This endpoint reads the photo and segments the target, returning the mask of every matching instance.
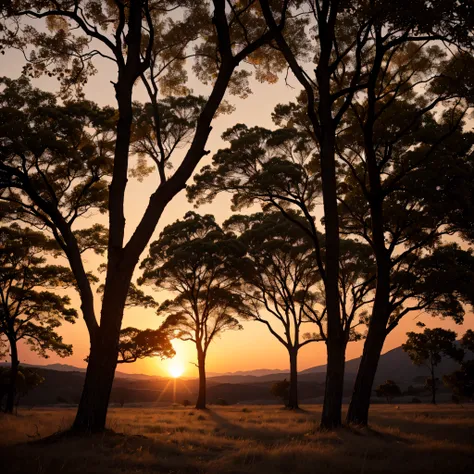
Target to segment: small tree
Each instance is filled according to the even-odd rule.
[[[474,399],[474,359],[464,359],[461,364],[461,368],[448,375],[443,376],[443,383],[453,391],[453,400],[458,400],[458,402],[464,399],[470,400]],[[464,350],[474,353],[474,331],[468,330],[461,339],[460,343]]]
[[[201,216],[193,212],[188,212],[183,219],[165,227],[158,240],[151,244],[149,254],[140,267],[145,270],[139,283],[153,284],[176,295],[174,299],[167,300],[161,304],[157,311],[158,315],[165,315],[166,319],[161,328],[175,332],[174,336],[185,341],[191,341],[196,345],[199,375],[199,393],[195,408],[204,409],[206,406],[206,385],[205,362],[208,349],[212,341],[226,330],[241,329],[240,324],[234,316],[242,305],[240,297],[233,291],[238,285],[235,268],[235,261],[244,255],[244,249],[231,234],[226,234],[210,215]]]
[[[285,406],[288,406],[289,396],[290,382],[288,382],[285,378],[283,381],[279,381],[274,383],[271,387],[270,390],[271,394],[278,398],[280,398],[283,402]]]
[[[56,331],[64,320],[74,323],[77,316],[76,311],[69,307],[70,299],[66,296],[60,296],[53,292],[44,290],[48,288],[66,287],[72,284],[72,275],[69,269],[61,266],[47,264],[45,255],[55,250],[54,244],[41,233],[23,229],[14,224],[9,227],[0,227],[0,335],[7,339],[10,349],[11,358],[10,383],[5,411],[12,413],[15,401],[19,363],[17,342],[23,340],[42,357],[48,357],[48,352],[53,352],[62,357],[72,355],[72,346],[65,344]]]
[[[392,380],[387,380],[386,382],[380,385],[375,390],[377,397],[382,397],[386,398],[387,402],[390,403],[394,397],[401,396],[402,394],[400,389],[398,385]]]
[[[408,338],[406,343],[402,345],[403,350],[407,353],[415,365],[425,365],[430,371],[430,380],[429,385],[431,389],[432,397],[432,403],[436,405],[436,395],[437,387],[436,382],[435,369],[441,361],[443,355],[460,361],[463,356],[463,350],[455,346],[456,333],[452,331],[439,328],[432,329],[426,328],[423,333],[417,333],[411,332],[407,333]]]
[[[19,366],[18,369],[15,384],[15,404],[17,407],[21,397],[26,395],[31,390],[44,382],[44,378],[39,373],[33,369]],[[9,392],[11,384],[11,368],[6,368],[0,367],[0,411],[3,405],[3,400]]]

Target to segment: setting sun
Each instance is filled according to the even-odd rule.
[[[174,378],[179,378],[184,372],[184,366],[182,362],[178,360],[171,360],[168,369],[169,374]]]

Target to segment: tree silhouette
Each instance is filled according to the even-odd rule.
[[[285,379],[284,380],[273,383],[270,389],[270,393],[276,397],[281,399],[286,407],[289,407],[290,391],[290,384],[292,384]]]
[[[18,406],[19,400],[31,390],[44,382],[44,378],[33,369],[20,366],[18,365],[15,383],[15,394],[14,405]],[[10,393],[12,376],[11,377],[12,368],[8,368],[0,367],[0,411],[2,408],[4,399],[6,394],[8,401],[8,394]]]
[[[385,337],[410,309],[406,307],[400,311],[400,302],[408,302],[408,292],[400,300],[397,287],[413,274],[412,270],[425,251],[432,252],[437,246],[443,233],[449,232],[449,202],[441,200],[436,190],[444,185],[443,169],[447,163],[455,167],[464,160],[470,149],[471,138],[469,133],[463,133],[463,119],[471,104],[462,85],[473,65],[463,55],[446,58],[446,53],[437,46],[409,42],[401,44],[394,50],[385,46],[383,38],[378,34],[375,44],[378,59],[371,66],[366,96],[355,102],[347,116],[347,135],[340,134],[338,144],[338,155],[346,171],[344,180],[341,184],[340,208],[342,232],[357,234],[371,244],[377,263],[377,288],[368,333],[348,415],[348,422],[367,423],[371,389]],[[437,201],[438,208],[444,202],[445,212],[434,212],[431,203]],[[445,109],[442,113],[438,106],[442,103]],[[423,93],[417,91],[417,87],[423,87]]]
[[[102,203],[108,212],[107,275],[99,323],[95,314],[90,287],[84,279],[81,260],[68,221],[69,217],[63,213],[48,179],[43,178],[44,168],[37,171],[20,169],[9,161],[18,155],[12,150],[4,150],[2,158],[2,188],[13,186],[32,201],[28,205],[41,210],[36,213],[52,231],[68,256],[73,272],[80,283],[83,314],[90,334],[91,350],[84,388],[73,429],[80,431],[102,431],[105,427],[107,408],[117,361],[117,350],[125,302],[132,276],[141,255],[148,243],[166,206],[181,190],[206,152],[205,147],[213,119],[222,104],[226,90],[246,97],[250,91],[248,84],[249,70],[235,71],[244,60],[252,64],[260,80],[274,82],[285,65],[268,45],[273,36],[267,29],[256,5],[242,6],[236,1],[227,9],[225,0],[194,2],[179,2],[155,0],[132,0],[128,2],[103,2],[95,0],[62,1],[36,4],[22,0],[1,5],[1,47],[21,49],[28,60],[24,73],[34,77],[44,74],[60,79],[62,98],[74,92],[82,98],[82,86],[95,71],[94,60],[99,57],[112,63],[118,73],[112,81],[117,102],[117,111],[112,128],[115,135],[110,152],[113,161],[108,171],[110,186],[102,184],[107,199]],[[130,165],[134,120],[144,115],[133,107],[133,87],[140,82],[147,92],[153,138],[153,150],[149,156],[159,177],[158,183],[137,226],[126,242],[124,204],[129,171],[134,168],[138,176],[149,171],[142,159],[135,168]],[[167,176],[164,169],[172,162],[163,139],[162,111],[165,115],[174,109],[163,107],[163,99],[172,94],[185,95],[189,93],[185,64],[187,59],[193,60],[193,73],[202,83],[212,83],[210,95],[204,101],[195,120],[190,121],[193,132],[186,135],[187,148],[181,161],[173,161],[174,172]],[[306,19],[296,19],[285,27],[290,35],[298,36]],[[90,185],[78,197],[90,196]],[[195,108],[197,102],[188,101],[189,107]]]
[[[328,365],[325,402],[322,417],[322,425],[328,428],[340,425],[344,366],[343,339],[338,294],[339,230],[337,168],[337,138],[344,127],[345,116],[354,106],[355,99],[366,100],[370,106],[374,104],[373,88],[379,71],[387,78],[394,76],[388,66],[381,67],[384,57],[390,61],[394,54],[408,42],[414,45],[415,49],[427,42],[441,39],[445,42],[472,46],[472,38],[468,32],[473,23],[472,11],[456,2],[445,0],[436,2],[436,9],[429,1],[403,2],[401,9],[398,2],[389,5],[385,2],[374,0],[347,2],[336,0],[324,0],[307,3],[307,13],[317,34],[307,40],[312,43],[314,61],[311,71],[306,71],[308,64],[307,57],[302,57],[277,23],[288,14],[286,8],[290,2],[283,2],[283,11],[266,0],[260,0],[262,11],[269,28],[275,35],[275,40],[294,75],[304,90],[303,99],[311,132],[318,144],[325,220],[326,258],[324,263],[327,274],[325,281],[328,315]],[[377,354],[363,357],[348,420],[366,424],[373,380],[370,364],[378,361]],[[378,311],[387,283],[377,278],[378,296],[374,306]],[[369,176],[372,193],[380,195],[372,172]],[[377,351],[379,345],[371,342],[372,330],[365,347],[374,347],[373,352]],[[373,154],[366,153],[366,161],[376,166]],[[390,98],[390,88],[380,91],[384,97]],[[364,116],[370,123],[374,116],[370,113]],[[376,239],[382,247],[383,232]],[[369,139],[371,133],[366,129],[363,137]],[[376,325],[379,318],[371,318],[371,324]],[[371,220],[376,227],[377,216]],[[378,267],[381,260],[377,257]]]
[[[240,312],[253,320],[264,323],[269,331],[288,351],[290,364],[290,386],[287,406],[293,409],[298,408],[297,383],[297,360],[299,349],[311,342],[327,340],[326,308],[321,276],[316,263],[314,246],[307,233],[299,226],[288,222],[287,218],[279,212],[249,215],[234,215],[224,223],[223,227],[239,235],[239,240],[245,247],[247,255],[236,264],[243,284],[238,290],[246,304]],[[355,329],[364,320],[362,308],[366,303],[367,290],[361,290],[360,281],[366,273],[370,273],[370,249],[354,242],[345,241],[344,246],[344,269],[341,273],[341,296],[344,308],[343,313],[347,329],[346,342],[361,337]],[[303,328],[306,323],[313,323],[316,330],[303,332]],[[298,221],[304,219],[288,210],[292,219]],[[361,264],[365,256],[368,260]]]
[[[299,350],[309,342],[321,341],[325,338],[323,328],[325,312],[321,306],[323,296],[318,286],[321,278],[314,261],[314,249],[308,237],[299,227],[289,224],[280,213],[266,214],[260,213],[249,216],[234,215],[222,225],[227,230],[233,230],[236,234],[240,233],[239,240],[245,246],[246,254],[237,264],[242,285],[239,289],[246,306],[241,310],[241,314],[264,324],[270,332],[288,351],[290,366],[290,377],[289,394],[286,404],[288,408],[298,409],[297,380],[297,359]],[[313,323],[319,326],[321,334],[307,333],[308,337],[304,339],[302,325],[306,323]]]
[[[19,372],[18,341],[25,341],[31,349],[43,357],[48,357],[48,352],[53,352],[64,358],[72,354],[72,346],[64,343],[56,331],[64,320],[73,323],[77,317],[76,311],[69,307],[70,301],[69,296],[60,296],[46,289],[62,287],[66,288],[75,282],[69,269],[62,266],[47,264],[45,255],[55,250],[57,246],[41,233],[21,228],[13,223],[10,227],[0,227],[0,336],[6,338],[10,351],[11,363],[10,372],[10,381],[5,410],[12,414],[14,406]]]
[[[390,403],[394,397],[401,396],[402,393],[399,387],[395,382],[391,380],[387,380],[387,381],[379,386],[375,390],[377,397],[382,397],[386,398],[387,402]]]
[[[175,294],[175,298],[164,301],[157,310],[158,315],[166,316],[162,329],[174,332],[174,337],[187,341],[191,341],[196,345],[199,376],[199,390],[196,407],[200,409],[206,408],[206,358],[211,342],[226,330],[242,329],[235,316],[243,305],[239,296],[234,290],[239,284],[235,269],[235,262],[244,255],[245,251],[232,235],[224,232],[210,215],[201,216],[193,212],[188,212],[183,219],[165,227],[158,240],[151,244],[148,257],[142,261],[143,276],[139,280],[140,284],[151,284]]]
[[[456,333],[452,331],[439,328],[431,329],[426,328],[423,333],[407,332],[408,339],[406,343],[402,345],[403,350],[407,353],[415,365],[425,365],[430,371],[429,387],[431,388],[432,396],[432,403],[436,405],[436,394],[437,388],[435,370],[441,361],[443,355],[459,361],[463,358],[463,350],[455,346],[456,337]]]
[[[317,153],[314,149],[314,142],[308,130],[308,123],[299,105],[278,106],[273,114],[274,122],[283,127],[273,131],[259,127],[248,128],[245,124],[239,124],[226,131],[222,137],[231,143],[229,147],[218,151],[213,157],[212,165],[204,166],[195,177],[195,183],[188,187],[188,197],[199,205],[213,200],[219,192],[231,192],[234,211],[260,203],[266,212],[279,211],[288,222],[279,224],[284,231],[296,227],[307,239],[312,248],[308,253],[311,258],[314,271],[318,271],[323,284],[319,295],[325,300],[325,265],[326,243],[319,231],[314,211],[321,193],[320,173]],[[340,261],[338,275],[338,291],[341,333],[340,348],[344,357],[347,342],[354,334],[351,330],[356,323],[364,305],[371,301],[370,295],[375,283],[374,261],[369,247],[351,239],[345,239],[339,242]],[[324,339],[327,343],[327,317],[326,301],[319,301],[324,309]]]
[[[464,360],[462,361],[460,369],[453,372],[452,374],[444,375],[443,380],[444,384],[452,389],[453,396],[457,397],[457,400],[461,400],[466,399],[471,401],[474,397],[474,361],[472,358],[466,358],[466,354],[464,354]],[[461,339],[460,342],[461,347],[466,351],[471,353],[471,357],[474,352],[474,331],[468,329]]]

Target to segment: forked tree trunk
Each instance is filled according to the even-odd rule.
[[[297,349],[293,348],[289,350],[290,362],[290,379],[289,398],[287,407],[290,409],[299,409],[298,400],[298,384],[297,361]]]
[[[199,380],[199,384],[198,397],[196,403],[196,409],[206,409],[206,382],[205,361],[205,357],[206,357],[205,353],[202,349],[198,348],[198,360]]]
[[[16,386],[18,374],[19,364],[18,355],[17,344],[15,340],[10,340],[11,356],[11,360],[10,377],[7,395],[7,398],[5,410],[6,413],[13,413],[14,408],[15,404],[16,390]]]

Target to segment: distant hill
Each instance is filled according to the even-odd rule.
[[[46,370],[51,370],[61,372],[76,372],[85,373],[87,368],[82,368],[66,364],[57,363],[51,364],[42,365],[28,364],[21,363],[22,366],[27,367],[36,368]],[[135,379],[144,379],[153,378],[159,376],[152,376],[144,374],[129,374],[118,371],[116,371],[116,377]],[[0,363],[0,367],[7,367],[11,364],[2,362]]]
[[[193,403],[197,395],[198,379],[170,379],[162,377],[117,372],[111,396],[111,402],[120,404],[141,403],[171,403],[175,401],[179,403],[186,399]],[[252,371],[208,376],[208,399],[211,404],[218,399],[223,399],[230,403],[271,403],[276,401],[270,393],[270,387],[274,382],[290,377],[289,372],[280,370],[261,369]],[[45,379],[45,383],[36,388],[21,401],[24,405],[46,405],[58,403],[78,403],[84,381],[85,369],[63,364],[52,364],[44,366],[34,366]],[[423,385],[428,373],[427,368],[414,366],[403,349],[399,347],[381,355],[375,382],[375,386],[388,379],[394,380],[404,391],[409,385],[418,386]],[[321,365],[304,370],[299,373],[299,395],[302,403],[321,402],[324,391],[326,365]],[[344,392],[345,401],[349,399],[361,358],[346,361],[346,372]],[[439,377],[456,369],[458,364],[446,358],[439,366],[437,372]]]
[[[407,355],[400,346],[385,353],[380,358],[375,383],[377,384],[389,379],[391,379],[402,385],[410,384],[420,377],[423,378],[428,376],[428,369],[423,366],[415,366]],[[458,368],[458,364],[449,358],[444,358],[437,369],[438,376],[453,372]],[[345,371],[348,378],[355,377],[359,368],[361,357],[346,361]],[[325,374],[326,370],[326,365],[320,365],[302,371],[301,374],[309,375],[310,374]]]

